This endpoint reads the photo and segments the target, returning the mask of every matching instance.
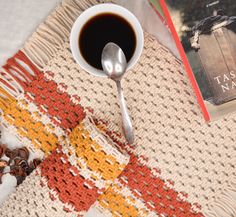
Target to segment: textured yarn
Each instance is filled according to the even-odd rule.
[[[72,212],[74,216],[80,216],[84,214],[97,199],[100,194],[108,188],[119,175],[127,164],[129,160],[129,155],[119,147],[98,128],[90,116],[85,114],[85,109],[78,104],[80,98],[76,97],[71,97],[64,91],[63,86],[59,86],[54,82],[47,79],[36,67],[32,67],[31,61],[20,51],[3,67],[0,94],[0,103],[2,114],[1,121],[3,126],[12,133],[19,137],[24,145],[41,157],[46,157],[44,161],[39,167],[38,172],[31,175],[40,177],[40,183],[42,187],[47,186],[49,197],[53,200],[61,201],[64,212]],[[30,209],[28,200],[36,199],[36,193],[32,195],[27,194],[26,201],[20,199],[17,203],[18,209],[14,208],[15,212],[4,209],[0,210],[1,216],[28,216],[40,216],[38,209]],[[29,191],[34,186],[28,186],[23,191]],[[9,64],[18,62],[16,66]],[[46,205],[42,200],[44,208]],[[65,216],[61,212],[60,216]],[[44,211],[41,215],[45,216]]]
[[[106,216],[136,216],[227,217],[236,216],[236,180],[235,175],[236,152],[235,139],[236,119],[233,114],[210,124],[205,123],[185,72],[181,63],[171,53],[149,34],[145,33],[145,43],[142,55],[138,63],[125,76],[123,84],[126,98],[135,131],[135,143],[133,147],[126,143],[122,133],[119,110],[114,82],[105,78],[93,77],[81,69],[74,61],[68,43],[70,31],[74,21],[83,10],[93,5],[105,1],[89,0],[64,0],[30,38],[23,49],[4,66],[1,75],[0,103],[2,112],[2,125],[20,137],[23,142],[34,151],[45,157],[44,161],[34,173],[28,177],[0,208],[0,216],[75,216],[82,215],[92,206],[98,209]],[[125,166],[128,160],[126,152],[130,158],[129,163]],[[85,177],[86,181],[80,177]]]

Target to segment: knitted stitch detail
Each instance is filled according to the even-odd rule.
[[[36,172],[35,170],[29,177],[28,176],[22,184],[18,186],[17,191],[11,194],[7,200],[1,205],[0,210],[0,216],[5,217],[28,217],[26,216],[33,217],[37,216],[40,217],[45,217],[45,216],[49,217],[53,216],[58,217],[62,216],[65,217],[77,217],[79,212],[73,211],[69,212],[65,211],[65,206],[68,207],[56,197],[53,197],[54,193],[53,191],[50,191],[47,185],[42,185],[42,178],[40,174],[40,170],[38,168]],[[79,213],[82,215],[84,213]]]
[[[119,152],[117,144],[114,147],[108,146],[111,142],[108,137],[106,126],[102,125],[103,121],[98,120],[93,124],[98,126],[100,130],[94,130],[93,125],[89,124],[92,121],[86,118],[74,129],[66,140],[63,139],[66,135],[61,127],[57,132],[61,132],[59,136],[55,138],[55,143],[59,144],[61,142],[64,144],[62,148],[58,148],[56,152],[52,151],[54,146],[47,147],[48,141],[41,141],[41,147],[34,145],[36,149],[39,148],[47,154],[53,152],[50,156],[46,158],[41,167],[41,173],[43,177],[41,184],[49,186],[51,199],[62,201],[65,205],[64,210],[68,212],[72,212],[76,211],[80,213],[88,209],[102,191],[107,188],[123,169],[127,161],[122,159],[123,153]],[[116,141],[122,147],[128,149],[132,157],[131,162],[127,168],[129,172],[125,173],[120,178],[116,180],[114,185],[103,195],[99,198],[100,206],[116,215],[122,211],[121,215],[138,214],[143,216],[170,213],[179,213],[180,215],[197,216],[192,209],[190,204],[178,197],[178,193],[170,189],[170,183],[162,181],[159,177],[159,173],[154,168],[152,171],[147,167],[145,159],[135,157],[132,153],[133,150],[121,142]],[[33,111],[42,105],[41,101],[29,96],[23,102],[24,94],[20,94],[17,99],[19,100],[22,111]],[[78,200],[76,195],[81,194],[87,190],[76,191],[70,192],[66,187],[73,186],[79,189],[83,189],[84,184],[93,189],[86,200]],[[30,123],[26,121],[33,118],[33,122],[48,112],[44,109],[39,111],[40,115],[24,115],[24,119],[31,130]],[[49,78],[47,71],[44,78],[39,74],[35,79],[38,83],[49,82],[46,78]],[[58,86],[47,93],[54,96],[58,94]],[[24,85],[26,92],[32,85],[32,81]],[[49,136],[55,135],[50,127],[46,129]],[[76,175],[86,176],[86,182],[81,185],[83,180]],[[153,197],[148,189],[152,190],[152,194],[158,195],[159,202]],[[51,113],[48,119],[49,122],[56,114]],[[113,205],[115,201],[124,202],[118,205]],[[167,198],[167,201],[160,202],[161,197]],[[38,88],[39,91],[45,92],[44,88]],[[55,86],[52,80],[50,86]],[[128,196],[126,200],[122,200],[125,196]],[[63,122],[58,122],[59,125],[63,125]],[[61,176],[62,170],[65,177]],[[147,178],[142,177],[147,175],[150,174]],[[67,179],[73,181],[68,183]],[[10,124],[18,125],[15,122]],[[27,137],[27,133],[22,135]],[[128,199],[128,209],[126,204]],[[151,185],[155,186],[153,190]],[[43,95],[38,92],[39,96]],[[67,144],[71,144],[67,148]],[[58,170],[60,173],[56,175]],[[102,144],[99,147],[98,143]],[[130,197],[133,198],[130,202]],[[5,115],[7,111],[4,110]],[[118,135],[114,133],[111,135]],[[135,173],[134,171],[140,171]]]
[[[186,200],[187,198],[181,193],[176,192],[173,188],[174,188],[172,181],[164,181],[158,176],[160,175],[158,171],[154,169],[152,170],[145,165],[135,156],[131,153],[131,158],[129,163],[123,172],[116,181],[104,194],[99,197],[100,206],[107,209],[115,216],[125,216],[130,214],[132,216],[147,216],[151,215],[176,216],[189,216],[199,217],[203,215],[201,213],[197,213],[193,210],[191,206]]]
[[[58,138],[64,135],[63,129],[67,131],[74,128],[80,121],[84,119],[85,115],[83,108],[78,103],[78,97],[76,101],[69,97],[69,95],[62,90],[60,86],[56,85],[53,81],[48,81],[44,76],[20,50],[13,58],[9,59],[7,64],[2,69],[7,69],[4,74],[2,73],[4,79],[4,87],[0,89],[0,93],[2,93],[2,101],[0,101],[3,114],[4,122],[17,127],[19,136],[21,137],[28,137],[32,142],[35,148],[40,149],[47,154],[48,154],[57,147],[58,142]],[[30,77],[30,79],[26,80],[26,76]],[[21,61],[21,63],[17,63],[17,61]],[[16,71],[12,74],[12,70]],[[24,91],[24,95],[20,93]],[[24,65],[21,64],[23,60]],[[35,76],[31,76],[32,73]]]
[[[145,174],[149,171],[159,178],[157,180],[151,176],[148,180],[142,178],[136,186],[135,177],[140,178],[140,173],[128,173],[126,177],[116,179],[113,186],[99,199],[100,203],[96,203],[94,207],[104,210],[104,214],[123,215],[139,215],[143,216],[170,215],[176,211],[185,216],[201,215],[201,209],[205,216],[213,217],[232,216],[236,215],[235,198],[235,141],[234,134],[235,118],[225,118],[210,124],[205,124],[203,120],[186,75],[183,71],[182,65],[176,60],[170,52],[149,35],[145,33],[145,46],[139,62],[127,75],[124,80],[124,86],[130,111],[135,129],[135,145],[133,149],[123,144],[124,140],[120,132],[119,111],[113,82],[106,79],[92,77],[82,70],[73,60],[69,47],[68,40],[71,27],[76,17],[85,9],[100,1],[82,0],[65,0],[39,28],[25,45],[24,52],[34,65],[41,69],[45,75],[45,79],[54,82],[76,101],[80,98],[79,104],[83,107],[91,107],[99,124],[99,129],[113,137],[115,141],[137,158],[133,164],[134,158],[132,157],[130,164],[135,166],[133,170],[144,168]],[[14,88],[9,88],[8,83],[11,76],[4,73],[4,89],[8,90],[0,100],[2,109],[7,107],[8,94],[14,96],[22,92],[23,86],[18,80],[12,81]],[[147,188],[147,184],[152,186],[152,180],[158,183],[158,188],[149,195]],[[162,204],[159,200],[160,196],[165,199],[166,204]],[[10,202],[6,202],[2,209],[6,209]],[[117,199],[121,199],[122,203],[117,205]],[[23,79],[32,80],[31,76]],[[60,126],[60,121],[53,123]],[[109,124],[106,126],[101,124],[105,122]],[[124,184],[124,180],[128,179],[128,183]],[[42,109],[41,114],[47,114]],[[21,199],[15,196],[20,203]],[[179,200],[184,202],[179,205]]]
[[[161,178],[165,180],[170,180],[175,183],[174,188],[177,192],[183,192],[182,194],[187,196],[187,201],[192,204],[192,209],[197,211],[202,210],[206,216],[214,216],[220,217],[226,213],[234,214],[234,205],[236,200],[234,196],[235,182],[235,157],[233,130],[230,126],[234,126],[236,122],[233,117],[220,120],[210,124],[206,124],[201,116],[201,112],[196,101],[190,85],[181,65],[166,48],[162,46],[155,40],[150,35],[146,34],[145,39],[145,46],[139,62],[127,75],[124,79],[124,89],[126,93],[128,105],[132,105],[129,108],[135,129],[135,149],[134,153],[139,156],[145,156],[148,167],[161,169]],[[68,86],[67,91],[70,95],[74,95],[76,92],[81,94],[81,105],[92,107],[95,117],[108,121],[108,127],[111,132],[117,132],[121,133],[121,126],[118,112],[119,108],[117,102],[114,83],[106,79],[94,77],[86,73],[74,62],[71,54],[68,49],[68,44],[64,43],[65,47],[58,51],[54,58],[45,67],[45,71],[54,71],[53,80],[58,83],[63,83]],[[72,73],[74,75],[72,80],[68,75]],[[69,64],[70,70],[65,69]],[[226,197],[228,202],[226,204],[224,197]],[[224,204],[224,210],[220,207]],[[123,135],[121,141],[124,142]]]
[[[18,102],[8,95],[9,99],[4,101],[7,102],[7,106],[1,107],[3,113],[2,118],[2,122],[5,127],[10,126],[15,126],[18,136],[21,139],[26,138],[30,141],[27,145],[27,147],[40,150],[44,153],[49,154],[52,150],[56,148],[58,143],[58,135],[49,133],[49,129],[53,128],[52,124],[48,123],[49,124],[43,124],[42,117],[38,110],[34,111],[30,111],[30,106],[26,100],[19,100]],[[21,96],[18,97],[21,98]]]
[[[47,193],[52,201],[55,201],[56,204],[62,202],[63,210],[65,212],[77,213],[71,216],[82,216],[96,200],[99,195],[103,193],[105,189],[109,187],[114,180],[122,171],[128,162],[129,158],[124,152],[120,152],[117,148],[115,152],[106,153],[106,149],[113,150],[115,146],[112,141],[106,142],[106,148],[104,145],[105,138],[97,131],[95,126],[89,119],[85,119],[83,123],[82,123],[73,130],[67,140],[63,141],[63,147],[60,146],[49,155],[39,167],[36,174],[32,174],[31,176],[41,176],[39,188],[48,188]],[[19,210],[15,211],[14,216],[42,216],[38,213],[32,214],[26,203],[19,198],[18,204],[21,204],[28,214]],[[10,201],[22,196],[23,192],[25,192],[25,188],[29,190],[32,186],[29,186],[28,180],[23,189],[19,188],[16,193],[11,196],[8,200]],[[29,200],[37,200],[36,196],[39,193],[33,193],[33,196],[31,193]],[[72,155],[76,156],[76,162],[71,163],[71,157]],[[0,212],[3,215],[6,209],[2,208]],[[3,206],[12,207],[7,202]],[[93,130],[93,134],[86,130],[87,129]],[[35,189],[35,192],[42,191],[39,189]],[[97,141],[93,139],[97,137]],[[51,207],[55,207],[54,203]]]
[[[50,199],[57,202],[62,202],[64,211],[75,213],[77,217],[83,215],[96,200],[99,195],[107,188],[122,171],[128,162],[129,158],[127,154],[123,151],[110,140],[108,141],[96,127],[91,118],[85,117],[84,109],[78,104],[78,97],[70,98],[68,94],[63,92],[62,86],[58,85],[54,82],[47,79],[47,74],[42,74],[20,50],[3,68],[5,71],[1,73],[2,77],[0,91],[0,101],[2,113],[2,122],[6,128],[12,128],[9,126],[15,126],[15,133],[20,139],[27,138],[27,145],[36,152],[39,150],[47,157],[38,169],[38,174],[43,177],[40,182],[42,187],[47,186]],[[27,207],[26,213],[15,213],[14,215],[21,215],[25,216],[31,213]],[[71,160],[71,156],[75,156],[75,161]],[[17,204],[22,204],[20,197]],[[63,143],[63,148],[59,145]],[[35,212],[33,215],[38,216]]]
[[[42,176],[46,178],[46,182],[48,187],[55,192],[54,196],[57,195],[63,203],[68,204],[79,212],[88,210],[91,205],[95,202],[97,198],[112,182],[122,171],[128,162],[129,157],[125,155],[117,150],[111,154],[106,153],[103,147],[103,140],[96,141],[92,139],[94,135],[89,134],[85,128],[83,123],[82,123],[72,131],[69,137],[69,143],[64,143],[63,148],[59,146],[49,157],[48,156],[40,167]],[[76,166],[72,166],[68,159],[72,154],[75,154],[77,159]],[[106,143],[107,147],[105,148],[114,149],[111,144]],[[87,173],[86,169],[92,172],[91,176]],[[89,124],[88,119],[85,124]],[[90,127],[95,128],[90,123]],[[97,135],[97,137],[101,137],[101,135]],[[102,141],[102,143],[98,142]]]
[[[44,112],[53,117],[53,121],[56,125],[60,125],[64,129],[73,129],[85,116],[84,112],[80,105],[71,98],[68,95],[65,91],[66,86],[62,85],[57,85],[52,81],[47,80],[41,73],[35,80],[31,82],[30,86],[25,89],[28,98],[35,102],[38,105],[40,105],[40,110]],[[79,99],[76,100],[79,101]]]

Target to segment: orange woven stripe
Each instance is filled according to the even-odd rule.
[[[119,186],[113,184],[113,186],[111,187],[101,195],[98,199],[99,203],[103,208],[107,209],[111,212],[113,216],[126,217],[135,216],[139,216],[139,213],[137,209],[133,206],[128,203],[126,198],[125,198],[120,194],[115,191],[117,190],[121,190]]]
[[[80,123],[72,132],[69,136],[70,144],[74,147],[77,157],[83,159],[84,162],[86,162],[87,167],[91,169],[92,171],[96,171],[100,173],[105,180],[112,180],[116,178],[126,165],[123,165],[118,162],[115,157],[109,154],[105,153],[99,143],[94,140],[91,139],[91,135],[89,133],[85,128],[84,123]]]
[[[40,121],[36,121],[32,118],[32,114],[28,111],[23,109],[18,106],[16,101],[12,101],[10,105],[3,111],[4,115],[4,119],[11,125],[14,125],[17,129],[19,135],[25,137],[29,139],[35,148],[40,149],[47,155],[48,154],[57,147],[58,141],[58,139],[56,135],[47,132],[45,128],[46,126],[41,123]],[[37,113],[33,115],[39,116],[41,115]],[[52,128],[54,126],[47,126]]]

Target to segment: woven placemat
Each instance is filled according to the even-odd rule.
[[[91,205],[107,215],[122,216],[192,216],[222,217],[236,216],[236,184],[235,173],[236,153],[235,138],[236,120],[234,115],[209,124],[205,123],[185,72],[181,63],[163,46],[149,34],[145,32],[145,43],[143,53],[138,63],[127,75],[124,79],[124,89],[127,102],[135,130],[135,147],[130,147],[125,141],[121,131],[119,108],[117,102],[115,84],[109,79],[94,77],[85,72],[74,62],[69,46],[69,35],[73,23],[81,12],[92,5],[104,2],[95,0],[64,0],[37,30],[17,55],[9,60],[3,70],[2,77],[2,93],[5,100],[1,100],[1,106],[3,113],[2,124],[21,138],[28,147],[43,156],[53,153],[44,161],[43,166],[30,176],[26,180],[9,198],[2,206],[0,212],[4,216],[72,216],[83,215]],[[65,132],[69,132],[84,120],[85,113],[91,115],[96,126],[104,134],[106,139],[110,139],[128,152],[130,157],[130,161],[125,170],[115,180],[108,178],[109,183],[113,180],[111,186],[99,196],[96,202],[92,200],[81,210],[74,197],[70,197],[70,192],[61,194],[65,186],[59,191],[57,185],[51,184],[47,171],[52,160],[48,160],[56,155],[53,151],[58,145],[58,138],[65,137]],[[24,118],[20,123],[15,119],[34,115],[37,108],[42,115],[37,123],[32,122],[30,118]],[[23,110],[24,102],[34,101],[27,108],[28,112]],[[9,110],[6,99],[10,101],[14,106]],[[62,95],[58,96],[54,93],[55,88]],[[77,107],[68,105],[71,100]],[[20,103],[21,109],[13,109]],[[73,191],[78,191],[74,186]]]

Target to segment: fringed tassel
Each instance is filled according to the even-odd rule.
[[[217,198],[215,200],[213,204],[210,204],[210,207],[205,212],[205,216],[208,217],[232,217],[236,216],[236,178],[233,182],[232,180],[231,182],[227,189],[224,189],[222,194]]]
[[[19,51],[14,57],[10,58],[0,71],[0,77],[1,99],[1,103],[4,107],[9,97],[15,98],[16,99],[19,94],[23,93],[25,88],[34,78],[38,76],[40,72],[29,60],[24,54],[23,52]]]
[[[69,37],[72,26],[76,19],[79,15],[81,13],[85,10],[93,5],[104,2],[105,1],[99,0],[64,0],[46,20],[43,24],[40,25],[36,31],[24,46],[24,52],[28,57],[39,69],[43,69],[47,64],[55,55],[58,50],[62,49],[65,43],[69,41]]]

